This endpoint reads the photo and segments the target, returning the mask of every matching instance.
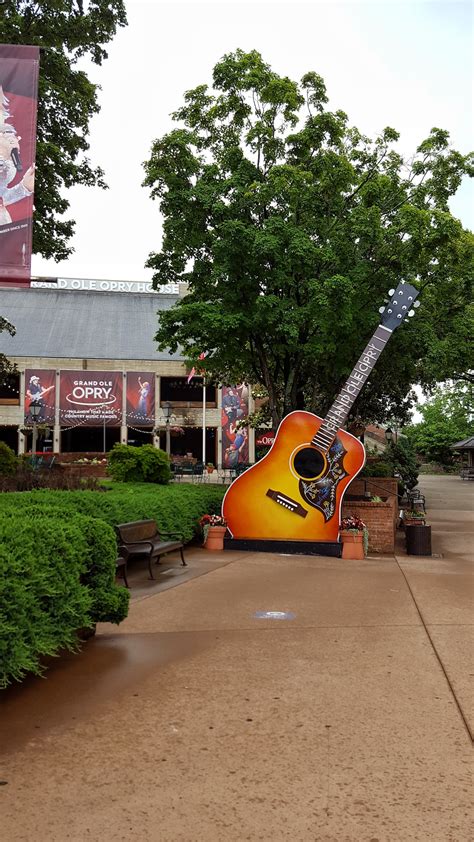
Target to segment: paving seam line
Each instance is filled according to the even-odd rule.
[[[395,558],[397,565],[404,579],[428,639],[442,671],[451,693],[460,716],[471,742],[474,743],[474,736],[471,731],[469,724],[465,716],[461,706],[458,700],[449,676],[441,657],[438,652],[422,612],[416,599],[405,572],[396,557]]]

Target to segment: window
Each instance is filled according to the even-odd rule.
[[[0,380],[0,405],[20,405],[20,377],[19,373],[9,374],[5,379]]]
[[[181,408],[202,407],[203,385],[202,377],[194,377],[188,385],[186,377],[161,377],[160,394],[160,398],[161,404],[168,400],[174,407]],[[211,408],[215,408],[217,404],[216,388],[209,384],[206,388],[206,407]]]

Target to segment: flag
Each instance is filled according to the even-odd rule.
[[[196,373],[196,368],[193,366],[189,374],[187,379],[187,383],[189,384]],[[202,360],[206,357],[207,353],[206,352],[202,352],[197,359]]]

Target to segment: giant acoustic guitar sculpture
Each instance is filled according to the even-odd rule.
[[[338,541],[342,500],[346,488],[363,467],[365,460],[364,446],[357,438],[342,429],[354,402],[369,376],[371,371],[393,332],[407,316],[414,315],[413,306],[419,292],[411,285],[401,282],[396,291],[390,290],[391,299],[387,306],[379,309],[383,314],[378,327],[324,420],[307,411],[294,411],[284,418],[279,427],[273,444],[268,454],[234,481],[227,491],[223,503],[223,514],[234,539],[321,542]]]

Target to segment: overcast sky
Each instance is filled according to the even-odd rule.
[[[182,104],[184,91],[211,81],[212,67],[226,52],[257,49],[277,73],[299,80],[306,71],[314,70],[326,80],[330,109],[344,109],[353,125],[373,137],[389,124],[401,133],[399,149],[409,156],[434,125],[449,130],[454,147],[465,153],[473,147],[473,3],[455,0],[440,2],[430,0],[355,2],[276,3],[270,0],[211,3],[151,0],[127,0],[128,24],[108,47],[109,57],[102,67],[88,66],[89,76],[101,85],[99,96],[102,111],[90,121],[90,157],[93,164],[102,166],[110,189],[76,188],[67,192],[71,204],[69,216],[77,221],[73,256],[59,264],[33,256],[32,275],[129,280],[148,280],[152,273],[143,267],[149,252],[161,248],[161,221],[158,204],[150,200],[147,189],[140,186],[144,176],[142,163],[149,155],[152,141],[172,128],[170,113]],[[452,203],[452,210],[467,227],[474,228],[474,190],[465,183]]]

